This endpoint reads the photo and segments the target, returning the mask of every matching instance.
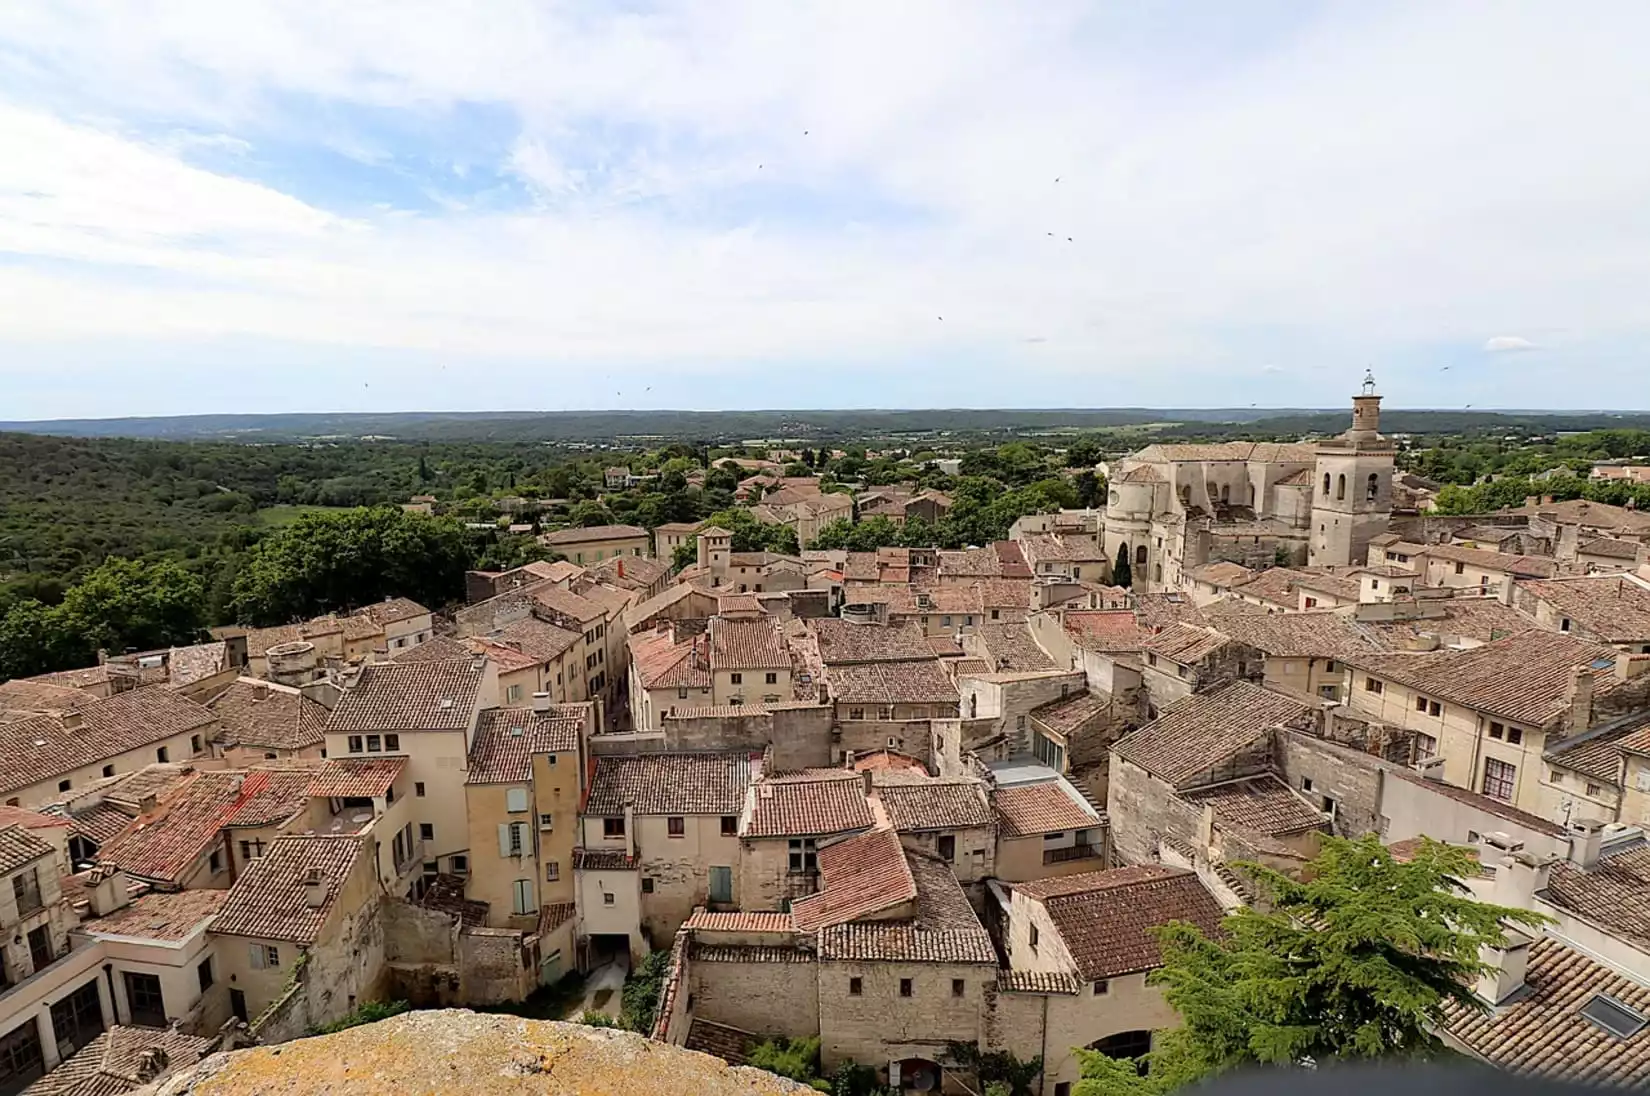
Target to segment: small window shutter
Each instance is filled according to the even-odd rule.
[[[501,857],[509,857],[511,854],[511,834],[510,825],[506,823],[498,825],[499,852]]]
[[[523,788],[508,788],[507,793],[507,810],[511,812],[521,812],[527,810],[528,801],[527,790]]]
[[[262,945],[250,945],[250,964],[253,969],[264,969],[265,965],[264,956],[264,951]]]

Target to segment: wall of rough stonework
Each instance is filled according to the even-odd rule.
[[[384,901],[381,911],[386,961],[393,963],[414,964],[452,964],[457,959],[458,927],[456,920],[446,913],[423,909],[399,900]]]
[[[879,750],[890,749],[912,756],[925,763],[929,763],[932,743],[932,729],[930,719],[911,721],[845,720],[835,724],[839,735],[832,743],[830,764],[840,764],[850,750],[856,755]]]
[[[690,962],[689,983],[693,997],[692,1016],[763,1035],[780,1034],[792,1037],[811,1037],[819,1034],[818,964],[814,962],[714,962],[695,959]]]
[[[536,986],[536,971],[523,960],[523,935],[515,930],[472,928],[461,932],[459,942],[459,964],[465,1003],[472,1005],[490,1005],[523,1000]]]
[[[954,837],[954,856],[949,862],[954,876],[964,884],[977,882],[996,875],[996,834],[994,829],[982,827],[939,831],[909,832],[899,834],[902,846],[942,860],[938,847],[938,838],[943,835]]]
[[[750,911],[776,911],[781,909],[784,900],[802,897],[817,889],[817,874],[790,873],[788,866],[788,842],[783,837],[741,840],[736,885],[742,909]]]
[[[636,815],[634,823],[638,861],[643,888],[640,899],[642,929],[655,949],[670,947],[677,929],[692,914],[694,907],[707,904],[710,866],[726,866],[735,874],[734,902],[739,902],[737,872],[740,850],[739,838],[721,835],[721,816],[683,815],[683,834],[679,837],[669,836],[666,816]],[[645,889],[651,880],[652,893]]]
[[[1159,838],[1165,834],[1186,844],[1199,845],[1200,813],[1181,801],[1175,799],[1169,786],[1146,771],[1114,754],[1111,759],[1107,808],[1115,854],[1126,863],[1135,864],[1154,861]]]
[[[995,967],[966,964],[821,961],[819,965],[819,1013],[822,1069],[828,1073],[846,1058],[885,1069],[888,1060],[919,1056],[936,1061],[944,1059],[948,1041],[977,1042],[980,1034],[986,987],[994,983]],[[899,995],[900,979],[912,980],[911,997]],[[861,978],[861,994],[851,995],[851,978]],[[953,979],[962,981],[962,996],[953,996]]]
[[[1381,785],[1381,762],[1372,756],[1298,732],[1281,731],[1276,734],[1275,762],[1281,779],[1312,801],[1314,806],[1325,808],[1324,796],[1334,800],[1333,832],[1339,836],[1354,837],[1370,832],[1384,833],[1380,807]],[[1304,781],[1311,781],[1311,791],[1306,791]]]

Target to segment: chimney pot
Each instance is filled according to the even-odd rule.
[[[1528,963],[1528,956],[1531,939],[1522,933],[1510,930],[1505,932],[1504,942],[1499,945],[1488,945],[1480,949],[1480,959],[1488,968],[1479,978],[1475,988],[1478,995],[1491,1006],[1497,1006],[1506,1002],[1524,986]]]
[[[534,692],[532,699],[532,709],[536,712],[547,712],[550,707],[550,694],[547,692]]]
[[[1594,819],[1578,819],[1569,823],[1570,839],[1569,861],[1581,870],[1590,870],[1596,866],[1601,854],[1603,839],[1604,822]]]
[[[311,909],[318,909],[325,905],[328,894],[328,887],[326,881],[318,868],[311,868],[306,871],[303,882],[305,894],[305,905]]]

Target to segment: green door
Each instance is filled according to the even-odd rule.
[[[729,903],[733,902],[732,887],[732,876],[731,867],[725,866],[711,866],[709,877],[709,900],[714,903]]]

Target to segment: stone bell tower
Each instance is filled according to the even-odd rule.
[[[1310,565],[1342,567],[1365,564],[1370,539],[1385,532],[1390,522],[1395,449],[1379,432],[1381,396],[1377,394],[1373,373],[1367,373],[1360,393],[1353,397],[1352,428],[1319,444],[1316,451],[1312,529],[1308,556]]]

